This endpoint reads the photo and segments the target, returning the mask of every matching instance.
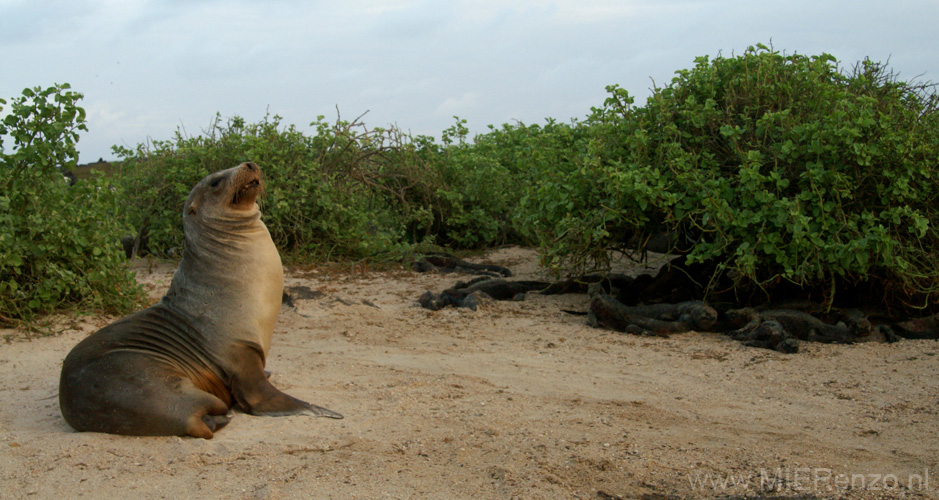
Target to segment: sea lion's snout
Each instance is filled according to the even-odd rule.
[[[260,179],[261,174],[259,166],[253,162],[244,162],[237,167],[241,170],[239,173],[241,176],[247,179]]]
[[[247,208],[253,205],[261,191],[262,186],[260,169],[257,164],[250,162],[246,162],[239,165],[239,170],[237,176],[236,189],[231,202],[232,205],[237,208]]]

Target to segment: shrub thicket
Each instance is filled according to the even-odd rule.
[[[529,212],[542,213],[542,244],[548,261],[567,270],[606,260],[610,248],[635,248],[659,230],[681,235],[674,240],[691,262],[715,262],[718,275],[727,274],[737,284],[756,284],[769,293],[775,284],[788,281],[803,288],[828,287],[831,300],[834,283],[854,284],[876,280],[887,299],[921,307],[935,305],[939,296],[939,204],[939,118],[934,87],[900,82],[885,66],[865,60],[848,72],[840,70],[832,56],[785,55],[761,45],[735,57],[699,58],[694,69],[679,71],[668,87],[656,89],[644,107],[635,107],[626,90],[610,86],[608,100],[589,117],[587,151],[576,165],[560,167],[558,188],[544,191],[529,203]]]
[[[778,284],[789,283],[829,301],[842,287],[871,282],[889,303],[934,308],[939,300],[939,194],[939,98],[931,85],[902,82],[883,65],[866,60],[845,72],[831,56],[786,55],[761,45],[735,57],[701,58],[638,107],[625,89],[610,85],[608,98],[581,122],[502,125],[470,139],[463,119],[442,132],[442,141],[404,133],[395,127],[369,129],[358,119],[329,122],[318,116],[309,135],[270,116],[257,123],[217,117],[198,137],[178,131],[173,139],[114,149],[123,160],[114,178],[118,196],[93,181],[68,189],[58,171],[74,164],[76,131],[84,129],[83,114],[67,86],[26,92],[3,121],[2,134],[14,137],[13,153],[0,156],[0,313],[9,319],[79,301],[112,308],[124,307],[137,291],[120,265],[115,240],[119,223],[125,234],[147,227],[151,250],[161,254],[182,245],[181,207],[192,185],[207,174],[249,160],[260,163],[267,182],[261,208],[276,244],[288,258],[393,258],[421,242],[467,249],[510,243],[540,243],[543,262],[559,273],[575,274],[608,264],[612,249],[642,257],[650,237],[668,232],[673,250],[687,254],[689,262],[707,262],[715,270],[710,282],[759,289],[770,295]]]
[[[527,228],[528,214],[519,211],[519,206],[530,190],[542,188],[554,165],[567,163],[578,154],[578,136],[570,126],[548,119],[545,125],[505,124],[498,128],[491,126],[488,133],[477,135],[471,144],[466,141],[465,121],[458,119],[457,124],[444,131],[442,149],[435,170],[442,173],[445,187],[439,189],[440,198],[449,203],[446,209],[438,211],[444,216],[437,233],[442,243],[465,248],[471,248],[508,243],[527,243],[533,241],[533,232]]]
[[[262,201],[265,221],[277,246],[289,257],[311,257],[382,258],[397,255],[414,243],[440,244],[460,248],[491,246],[517,238],[509,220],[518,183],[500,165],[466,143],[461,121],[444,132],[444,147],[428,137],[413,137],[393,127],[368,129],[359,119],[330,123],[318,116],[313,135],[305,135],[292,126],[283,127],[276,115],[253,125],[236,116],[224,122],[218,117],[202,135],[191,137],[178,130],[173,141],[154,141],[132,149],[114,148],[122,159],[119,177],[123,197],[137,201],[128,207],[128,225],[137,228],[148,227],[150,248],[160,253],[182,244],[180,221],[182,203],[192,185],[205,175],[250,159],[262,167],[267,185]]]
[[[136,304],[142,293],[124,262],[117,241],[119,229],[116,223],[119,203],[106,181],[91,179],[69,187],[62,174],[63,169],[74,167],[77,156],[75,148],[79,130],[85,130],[83,109],[76,105],[82,96],[64,84],[45,88],[24,89],[23,96],[11,99],[9,112],[0,123],[0,324],[28,320],[37,314],[77,305],[118,313],[128,311]],[[5,149],[4,139],[12,139],[10,150]],[[7,103],[0,98],[0,106]]]

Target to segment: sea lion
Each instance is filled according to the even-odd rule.
[[[264,369],[283,292],[283,270],[279,254],[261,217],[256,200],[261,188],[261,171],[253,162],[208,175],[193,188],[183,207],[185,249],[168,291],[159,303],[107,326],[81,341],[65,358],[60,379],[59,400],[64,420],[76,430],[132,435],[189,435],[208,439],[230,421],[234,404],[252,415],[307,415],[342,418],[338,413],[309,404],[281,392],[268,381]]]

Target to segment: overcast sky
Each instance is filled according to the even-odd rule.
[[[454,123],[453,114],[468,120],[472,132],[484,132],[488,124],[582,118],[604,101],[606,85],[617,83],[643,103],[653,82],[665,86],[678,69],[692,67],[696,55],[738,54],[755,43],[772,44],[777,49],[811,55],[828,52],[847,67],[865,57],[889,63],[903,78],[939,81],[936,25],[939,15],[938,0],[804,0],[780,1],[736,0],[423,0],[269,1],[199,0],[0,0],[0,98],[20,96],[23,88],[67,82],[84,95],[88,129],[78,143],[82,163],[112,158],[111,145],[135,146],[150,139],[171,139],[178,126],[195,135],[211,122],[217,111],[224,117],[241,116],[254,123],[270,111],[305,131],[318,114],[334,120],[337,107],[349,119],[367,111],[364,121],[371,126],[394,124],[413,133],[440,137],[440,132]]]

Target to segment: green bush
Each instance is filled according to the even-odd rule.
[[[530,163],[525,156],[525,142],[530,133],[529,128],[521,124],[517,126],[504,125],[500,130],[491,127],[490,133],[477,135],[472,142],[467,142],[466,121],[456,117],[457,123],[442,133],[443,146],[438,148],[438,160],[432,166],[439,179],[434,198],[436,204],[434,224],[428,228],[442,245],[459,248],[479,248],[527,241],[515,219],[515,211],[519,198],[529,184]]]
[[[206,174],[249,160],[260,164],[267,184],[262,201],[263,216],[276,244],[290,258],[342,257],[380,259],[398,256],[412,245],[422,242],[464,248],[477,248],[519,239],[510,219],[520,182],[486,148],[467,145],[461,122],[444,132],[445,146],[426,136],[412,137],[393,127],[368,129],[360,120],[327,122],[320,116],[312,125],[316,132],[308,137],[293,126],[282,127],[277,115],[251,125],[237,116],[223,123],[219,116],[202,135],[191,137],[178,130],[172,141],[153,141],[133,149],[114,148],[122,159],[119,176],[122,196],[136,201],[128,208],[127,225],[134,228],[148,227],[150,248],[162,254],[183,244],[179,220],[183,201],[192,185]]]
[[[76,105],[82,95],[71,91],[66,83],[47,88],[24,89],[23,96],[11,100],[9,113],[0,123],[0,322],[12,323],[70,306],[91,307],[113,313],[127,312],[136,305],[142,294],[123,260],[118,240],[119,230],[116,221],[121,205],[105,180],[87,180],[70,187],[61,172],[75,166],[78,130],[85,130],[83,109]],[[13,139],[9,152],[3,145],[6,138]]]
[[[882,65],[865,60],[848,73],[839,69],[833,56],[785,55],[761,45],[736,57],[698,58],[693,69],[679,71],[668,87],[656,89],[644,107],[634,107],[628,93],[614,85],[603,107],[595,109],[587,122],[590,132],[582,162],[569,165],[555,186],[536,196],[536,207],[548,207],[541,222],[550,229],[541,238],[547,260],[559,268],[571,270],[606,259],[611,248],[641,247],[649,236],[662,230],[683,234],[690,262],[716,262],[718,274],[730,273],[737,284],[752,283],[768,289],[782,280],[804,287],[832,286],[837,282],[855,284],[876,279],[891,299],[920,307],[935,305],[939,296],[939,268],[935,265],[939,240],[939,204],[936,199],[939,182],[939,118],[933,86],[902,83]]]
[[[334,130],[320,121],[321,129],[327,136],[307,137],[293,126],[283,127],[276,115],[250,125],[237,116],[224,123],[218,115],[208,129],[199,136],[188,136],[178,130],[173,141],[156,141],[140,145],[134,150],[114,148],[123,161],[118,183],[124,196],[137,201],[128,215],[129,226],[148,229],[150,248],[159,254],[181,248],[183,237],[181,226],[182,204],[194,184],[209,173],[235,166],[244,161],[253,161],[261,165],[266,187],[262,202],[265,220],[276,244],[288,254],[319,256],[331,255],[360,256],[381,245],[388,234],[373,226],[383,218],[368,209],[371,194],[354,183],[347,182],[339,171],[323,165],[345,155],[358,153],[357,145],[351,151],[340,144],[336,131],[349,125],[340,121]]]

